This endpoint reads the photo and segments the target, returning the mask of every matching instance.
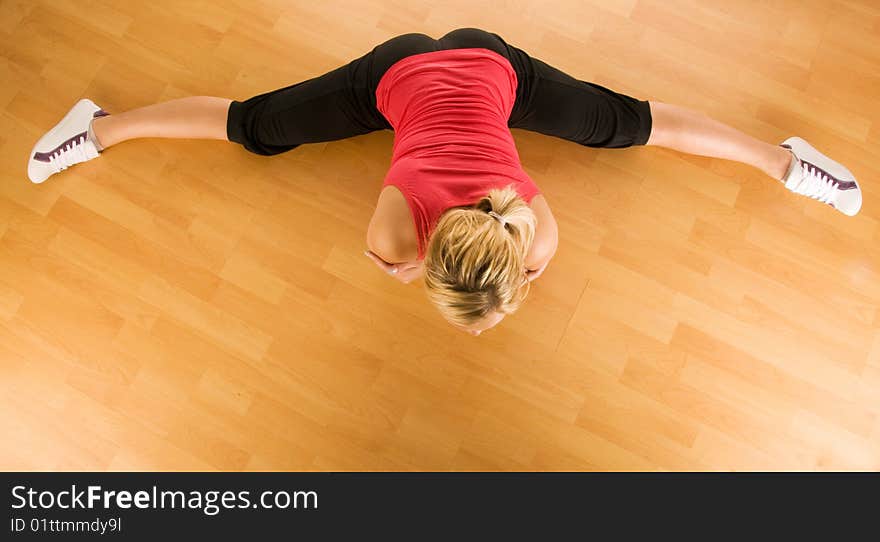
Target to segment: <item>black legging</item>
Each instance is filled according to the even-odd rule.
[[[508,123],[509,128],[521,128],[569,140],[586,146],[616,148],[646,144],[651,130],[651,117],[648,102],[635,99],[592,83],[578,80],[508,44],[497,34],[474,28],[462,28],[450,32],[438,40],[419,33],[400,35],[376,46],[370,53],[324,75],[253,97],[242,102],[234,101],[230,105],[227,122],[227,139],[241,144],[249,151],[263,155],[273,155],[293,149],[301,144],[337,140],[392,127],[376,107],[375,91],[382,76],[394,63],[410,55],[440,50],[464,48],[486,48],[502,55],[511,62],[518,79],[516,98]]]

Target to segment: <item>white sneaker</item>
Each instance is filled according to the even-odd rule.
[[[41,183],[51,176],[75,164],[93,159],[98,156],[99,152],[94,143],[88,136],[89,127],[93,118],[109,115],[89,99],[82,99],[74,105],[61,121],[45,134],[36,144],[29,155],[28,168],[28,177],[34,183]]]
[[[783,180],[785,187],[794,192],[827,203],[847,216],[853,216],[859,212],[862,204],[862,196],[860,188],[854,176],[847,168],[824,155],[799,137],[792,137],[785,140],[780,146],[789,149],[793,154],[795,160]]]

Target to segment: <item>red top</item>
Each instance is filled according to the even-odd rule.
[[[540,191],[523,169],[507,122],[516,97],[517,77],[509,61],[493,51],[481,47],[438,51],[411,55],[393,64],[381,78],[376,91],[377,107],[395,130],[392,159],[382,187],[392,185],[402,192],[412,212],[418,237],[418,259],[424,258],[428,239],[442,213],[452,207],[474,205],[493,188],[511,185],[528,204]]]

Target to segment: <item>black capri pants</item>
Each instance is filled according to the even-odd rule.
[[[593,83],[578,80],[508,44],[497,34],[474,28],[459,28],[437,39],[418,33],[399,35],[377,46],[369,53],[321,76],[230,104],[227,120],[227,137],[255,154],[274,155],[290,150],[302,144],[338,140],[392,127],[376,107],[375,91],[382,76],[394,63],[410,55],[448,49],[469,48],[485,48],[500,54],[511,62],[518,81],[515,103],[508,121],[508,127],[529,130],[575,142],[588,147],[618,148],[646,144],[651,130],[651,116],[648,102],[637,100]]]

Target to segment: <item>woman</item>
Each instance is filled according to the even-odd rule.
[[[657,145],[688,153],[735,160],[757,167],[795,192],[824,202],[852,217],[861,207],[861,193],[853,174],[797,137],[778,145],[765,143],[689,109],[653,101],[642,101],[572,77],[506,43],[499,35],[474,28],[461,28],[436,40],[424,34],[405,34],[386,41],[366,55],[324,75],[241,101],[198,95],[110,115],[88,100],[82,100],[39,141],[29,157],[29,178],[37,184],[68,166],[97,157],[103,150],[122,141],[139,137],[206,138],[233,141],[260,155],[274,155],[302,144],[335,140],[384,129],[395,130],[392,161],[367,232],[368,255],[377,265],[404,283],[423,275],[429,297],[449,323],[474,335],[494,326],[521,305],[531,281],[541,275],[557,248],[557,226],[547,202],[522,168],[509,128],[520,128],[566,139],[590,147],[620,148],[635,145]]]

